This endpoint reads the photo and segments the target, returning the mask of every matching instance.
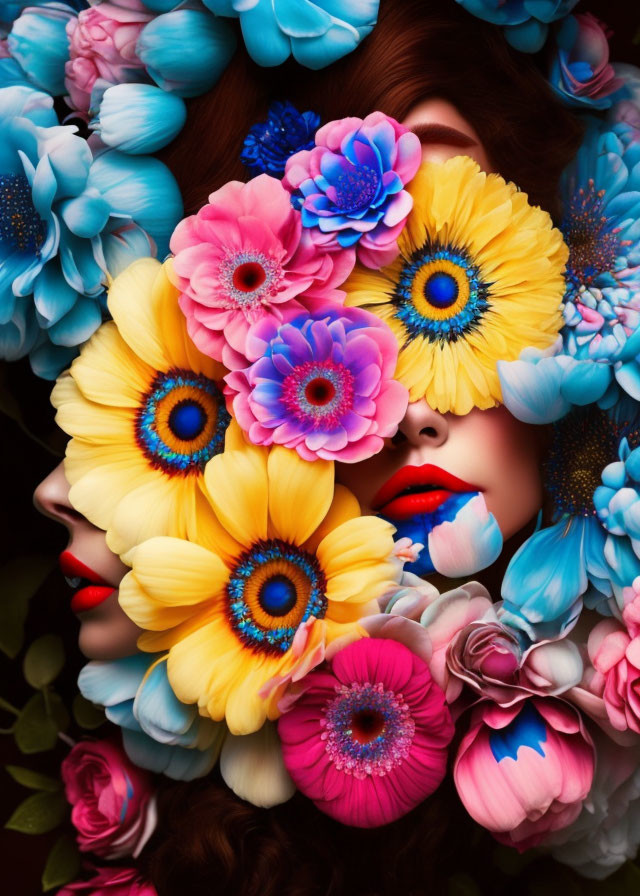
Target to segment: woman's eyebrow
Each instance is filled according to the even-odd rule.
[[[409,127],[409,130],[416,134],[422,143],[436,143],[451,145],[461,147],[468,147],[477,145],[477,141],[470,136],[449,126],[433,122],[435,123],[418,123]]]

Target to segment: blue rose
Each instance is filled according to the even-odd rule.
[[[536,52],[542,48],[547,36],[549,23],[565,17],[579,0],[455,0],[470,13],[484,20],[504,27],[505,37],[513,47],[523,52]]]

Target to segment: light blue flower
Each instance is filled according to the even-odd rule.
[[[10,24],[20,15],[25,8],[50,6],[51,0],[19,0],[19,2],[8,2],[0,2],[0,23]],[[75,11],[79,11],[88,7],[89,3],[84,0],[64,0],[64,4]]]
[[[551,525],[539,530],[524,543],[511,560],[503,582],[504,613],[509,624],[522,630],[533,640],[557,636],[575,621],[583,602],[606,613],[617,612],[623,588],[629,585],[640,572],[640,564],[625,533],[604,528],[597,512],[606,502],[606,495],[595,498],[602,476],[607,476],[607,482],[620,482],[620,469],[609,466],[616,462],[626,437],[640,440],[640,423],[636,404],[628,399],[605,412],[595,405],[573,412],[554,426],[553,436],[544,470],[544,486],[551,503]]]
[[[130,154],[153,153],[165,146],[177,136],[186,121],[186,106],[180,97],[148,84],[122,84],[108,88],[103,95],[99,108],[99,113],[90,126],[97,133],[104,144]]]
[[[321,69],[354,50],[376,25],[379,0],[292,0],[203,0],[206,6],[217,15],[239,17],[245,43],[250,56],[261,66],[275,66],[281,64],[292,54],[299,63],[311,69]]]
[[[20,65],[31,82],[36,86],[55,96],[61,95],[65,92],[64,77],[64,66],[69,57],[69,43],[66,31],[66,25],[77,13],[64,3],[51,2],[40,8],[29,7],[15,20],[7,41],[8,48],[12,56]]]
[[[640,557],[640,446],[631,451],[627,438],[622,438],[619,449],[619,460],[611,463],[605,467],[602,473],[602,485],[597,488],[594,495],[594,502],[598,516],[606,530],[613,535],[630,537],[632,546],[636,554]]]
[[[216,83],[228,64],[236,48],[235,34],[228,23],[216,18],[203,9],[176,9],[155,18],[143,29],[136,46],[137,54],[145,66],[149,75],[159,87],[183,97],[192,97],[204,93]]]
[[[456,0],[469,12],[486,21],[503,26],[506,39],[517,49],[523,52],[536,52],[543,47],[548,31],[548,24],[566,16],[579,0]]]
[[[1,341],[10,358],[33,351],[32,364],[40,374],[56,377],[55,360],[68,363],[77,347],[98,328],[103,317],[104,290],[107,279],[139,256],[153,254],[153,244],[163,254],[167,253],[169,237],[183,211],[176,182],[164,164],[150,157],[132,158],[110,150],[94,160],[88,144],[76,134],[76,128],[59,126],[48,94],[20,84],[0,89],[0,326],[7,326]],[[31,297],[33,314],[18,305],[18,298]],[[42,332],[33,340],[33,319]],[[47,351],[46,341],[55,348]]]
[[[223,723],[216,723],[199,715],[197,707],[180,703],[169,684],[166,672],[166,656],[139,653],[126,658],[107,662],[93,661],[81,670],[78,681],[79,689],[85,698],[103,706],[108,719],[123,729],[123,743],[129,757],[138,765],[179,780],[190,780],[207,774],[217,760],[227,729]]]

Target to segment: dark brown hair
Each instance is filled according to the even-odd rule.
[[[477,131],[495,170],[524,190],[533,202],[557,217],[559,175],[576,151],[582,131],[575,117],[558,102],[532,57],[516,52],[506,42],[500,29],[476,19],[454,3],[437,0],[382,0],[378,25],[356,51],[322,72],[306,71],[292,62],[271,71],[254,65],[241,47],[215,89],[190,103],[188,123],[178,139],[166,151],[163,157],[180,182],[187,213],[193,213],[205,202],[208,194],[229,180],[248,178],[239,158],[244,138],[252,124],[264,119],[272,99],[290,99],[300,110],[314,109],[324,121],[354,115],[362,117],[377,109],[401,121],[413,106],[430,98],[442,98],[452,103]]]
[[[401,121],[418,102],[437,97],[451,102],[477,131],[494,168],[529,194],[530,200],[556,216],[559,175],[577,149],[582,131],[573,116],[558,103],[533,59],[510,49],[499,29],[473,18],[454,3],[441,0],[382,0],[378,26],[356,51],[325,71],[309,72],[290,62],[276,70],[259,69],[241,48],[213,92],[191,101],[186,128],[163,155],[182,187],[187,214],[195,212],[212,192],[228,180],[248,178],[239,159],[243,141],[252,123],[263,120],[272,99],[289,99],[301,110],[316,110],[324,121],[352,115],[361,117],[378,109]],[[148,849],[148,872],[160,896],[179,894],[221,896],[317,896],[443,893],[453,854],[459,864],[462,852],[467,852],[472,822],[462,811],[449,779],[432,797],[400,821],[379,830],[363,831],[345,828],[323,815],[299,793],[288,803],[268,811],[255,808],[234,797],[215,774],[205,782],[169,786],[161,797],[160,827]]]

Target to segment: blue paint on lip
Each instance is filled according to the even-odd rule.
[[[413,542],[423,543],[424,547],[416,562],[405,564],[405,571],[421,576],[429,575],[436,571],[430,556],[428,548],[428,536],[434,528],[444,522],[449,522],[454,520],[460,510],[474,497],[480,492],[472,492],[470,493],[455,493],[431,513],[417,514],[408,519],[397,520],[389,516],[380,515],[396,528],[395,541],[408,536]]]

